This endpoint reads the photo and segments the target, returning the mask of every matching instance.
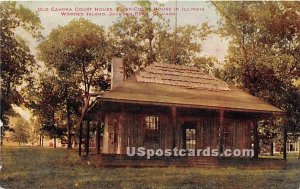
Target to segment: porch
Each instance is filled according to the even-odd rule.
[[[236,148],[240,149],[244,148],[251,149],[251,135],[253,124],[258,117],[269,116],[266,114],[260,114],[253,112],[243,112],[220,109],[210,109],[191,107],[180,107],[161,105],[140,104],[111,102],[105,102],[101,104],[102,112],[89,112],[89,115],[85,118],[84,125],[86,132],[93,126],[96,133],[100,131],[103,141],[101,145],[103,148],[102,152],[110,154],[125,154],[126,147],[142,147],[156,149],[167,149],[180,148],[187,149],[204,148],[208,147],[217,149],[232,148]],[[100,128],[95,129],[95,125],[99,125]],[[99,107],[94,107],[94,109],[99,109]]]
[[[234,111],[226,109],[209,109],[190,107],[180,107],[146,104],[140,104],[113,102],[102,102],[101,107],[102,111],[94,112],[90,111],[84,122],[83,128],[85,128],[85,146],[86,158],[94,162],[98,166],[113,166],[145,167],[150,166],[167,167],[171,165],[180,167],[207,166],[218,166],[220,162],[217,157],[190,157],[177,157],[173,156],[167,157],[157,157],[155,156],[150,159],[136,156],[132,157],[126,154],[126,147],[143,147],[147,149],[200,149],[210,148],[219,150],[221,152],[226,149],[252,149],[257,137],[255,123],[258,118],[271,115],[257,112],[252,112]],[[93,137],[90,136],[92,124],[94,127]],[[100,106],[93,109],[99,110]],[[91,155],[92,152],[99,155]]]

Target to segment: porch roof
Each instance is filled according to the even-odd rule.
[[[118,86],[107,92],[98,100],[103,101],[112,101],[132,103],[153,104],[178,106],[187,107],[195,107],[209,109],[225,109],[233,111],[255,112],[262,113],[270,113],[281,114],[285,112],[233,86],[229,85],[223,81],[211,75],[201,72],[198,68],[189,66],[166,64],[155,63],[138,72],[133,76]]]
[[[98,100],[103,101],[109,101],[131,103],[153,104],[166,105],[185,107],[196,107],[208,109],[222,109],[234,111],[265,113],[282,114],[285,112],[278,108],[267,103],[233,86],[228,86],[230,90],[218,91],[213,91],[197,89],[189,89],[176,86],[166,85],[161,84],[140,82],[131,79],[126,81],[119,86],[110,91],[107,92]]]

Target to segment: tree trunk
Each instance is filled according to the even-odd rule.
[[[83,124],[81,120],[80,124],[79,133],[79,156],[81,156],[82,152],[82,124]]]
[[[88,158],[89,154],[89,150],[90,138],[90,122],[88,119],[87,123],[86,136],[86,145],[85,143],[86,149],[86,155]]]
[[[254,154],[253,158],[258,158],[259,152],[259,143],[258,128],[258,124],[257,120],[254,120],[253,123],[253,130],[254,146]]]
[[[19,148],[20,146],[20,140],[19,142]]]
[[[54,148],[56,148],[56,136],[54,136]]]
[[[42,136],[42,143],[41,144],[43,148],[44,137],[43,133]]]
[[[299,151],[298,155],[298,159],[300,159],[300,137],[298,137],[298,153]]]
[[[287,148],[286,150],[287,144],[287,130],[286,125],[284,125],[283,128],[283,159],[285,159],[286,161],[287,157]],[[287,123],[283,123],[285,124]]]
[[[89,90],[87,89],[88,87],[87,88],[85,84],[85,91],[84,104],[81,115],[79,123],[80,123],[80,127],[79,140],[79,156],[81,156],[82,152],[81,146],[82,144],[82,133],[83,135],[82,131],[83,125],[82,126],[83,122],[83,119],[87,109],[88,109],[89,103],[89,96],[87,91]],[[86,77],[84,73],[84,78]]]
[[[149,37],[149,56],[148,65],[153,63],[155,60],[155,55],[153,53],[153,49],[152,45],[153,37],[151,37],[153,36]]]
[[[273,141],[271,141],[270,146],[270,155],[273,156],[274,156],[274,146]]]
[[[1,140],[0,141],[0,146],[3,146],[3,127],[4,126],[0,127],[0,136]]]
[[[68,99],[66,101],[67,117],[68,133],[68,140],[67,149],[72,149],[72,140],[71,127],[72,125],[71,120],[70,103]]]

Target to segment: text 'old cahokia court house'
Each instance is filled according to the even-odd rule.
[[[85,118],[86,122],[102,120],[104,124],[102,149],[98,150],[99,154],[95,156],[99,164],[106,166],[193,166],[218,163],[218,157],[199,157],[159,156],[149,159],[137,156],[127,156],[126,147],[144,147],[148,149],[204,149],[208,147],[219,150],[230,149],[253,149],[253,139],[256,133],[252,129],[256,127],[255,120],[262,118],[282,114],[283,111],[233,86],[227,84],[223,81],[212,76],[203,73],[196,68],[187,66],[155,63],[138,72],[133,76],[125,80],[122,58],[114,58],[112,62],[112,86],[110,91],[105,92],[89,110]]]

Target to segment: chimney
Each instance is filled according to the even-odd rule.
[[[123,59],[121,58],[114,57],[112,58],[111,71],[111,89],[113,89],[119,85],[124,81],[124,70]]]

